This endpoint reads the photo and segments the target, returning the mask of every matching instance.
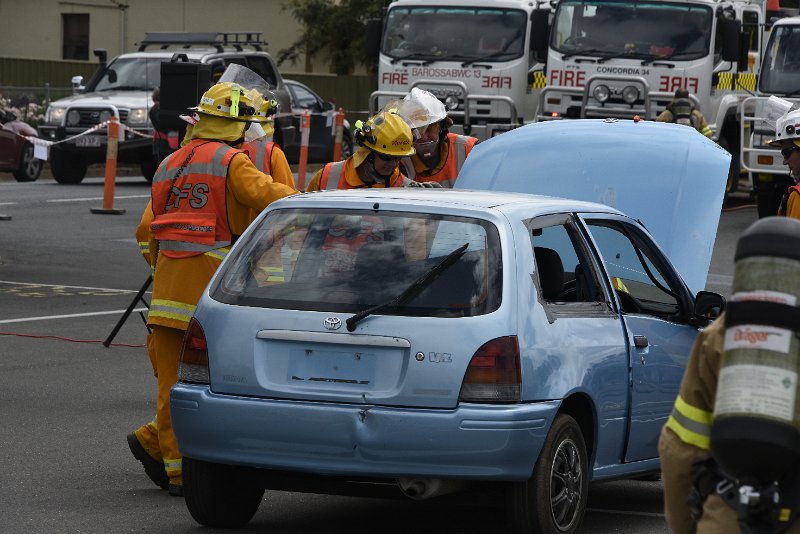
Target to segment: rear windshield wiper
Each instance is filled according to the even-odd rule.
[[[427,287],[443,272],[458,261],[464,254],[470,243],[466,243],[455,250],[424,274],[410,284],[401,294],[387,302],[382,303],[359,312],[346,320],[347,330],[353,332],[358,322],[359,322],[368,316],[384,309],[394,307],[401,307],[414,298],[423,290]]]

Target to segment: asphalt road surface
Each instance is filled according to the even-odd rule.
[[[149,197],[149,185],[137,176],[119,178],[112,207],[126,210],[122,215],[93,214],[89,209],[102,207],[103,180],[91,177],[79,186],[61,186],[46,177],[30,184],[15,183],[10,175],[0,174],[0,216],[0,241],[0,463],[0,533],[221,532],[197,526],[180,500],[155,487],[129,452],[124,436],[154,415],[155,382],[143,343],[146,332],[138,313],[125,322],[108,349],[102,345],[149,273],[132,235]],[[460,504],[327,496],[269,491],[256,516],[242,532],[301,533],[482,533],[503,531],[503,512],[480,503]],[[660,482],[626,481],[593,485],[581,533],[666,533]],[[745,197],[733,200],[722,216],[707,288],[729,296],[735,239],[757,216]]]

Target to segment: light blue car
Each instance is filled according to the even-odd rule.
[[[705,202],[714,227],[689,234],[699,214],[671,196],[654,199],[647,189],[648,175],[637,175],[604,152],[597,153],[591,182],[607,192],[629,181],[616,198],[638,197],[646,212],[668,211],[678,220],[669,236],[670,256],[695,255],[678,271],[641,223],[604,204],[511,192],[408,189],[337,191],[298,195],[273,203],[239,240],[202,297],[186,336],[178,383],[171,391],[172,422],[184,457],[185,499],[192,516],[202,525],[228,527],[245,525],[256,512],[266,488],[338,493],[387,490],[418,500],[480,488],[499,491],[514,532],[576,532],[584,512],[589,482],[658,472],[657,437],[676,395],[695,334],[725,306],[720,295],[692,290],[684,280],[705,280],[728,169],[727,154],[689,128],[629,122],[573,121],[595,129],[595,135],[626,145],[630,155],[672,167],[676,181],[696,180],[690,202]],[[557,135],[569,123],[543,123],[517,129],[479,145],[466,162],[463,185],[486,179],[493,188],[532,192],[538,179],[569,192],[575,179],[564,169],[556,175],[537,176],[538,150],[532,143],[523,156],[496,157],[504,148],[548,128],[546,137]],[[683,146],[683,156],[672,150],[670,162],[652,155],[653,144],[636,142],[644,134],[660,136],[658,148]],[[559,149],[568,167],[577,151],[571,140]],[[703,175],[694,175],[686,155],[703,162]],[[515,158],[529,161],[524,168],[512,168]]]

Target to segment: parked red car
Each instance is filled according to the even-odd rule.
[[[38,136],[35,129],[22,121],[18,121],[16,115],[9,111],[0,110],[0,171],[12,172],[16,180],[20,182],[28,182],[37,180],[42,170],[43,161],[34,157],[34,145],[22,136]]]

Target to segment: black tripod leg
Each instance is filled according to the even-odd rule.
[[[152,282],[152,276],[148,276],[148,278],[137,293],[136,295],[109,335],[103,343],[104,347],[109,347],[109,346],[116,335],[132,312],[136,305],[140,300],[144,303],[143,296],[144,294]]]

